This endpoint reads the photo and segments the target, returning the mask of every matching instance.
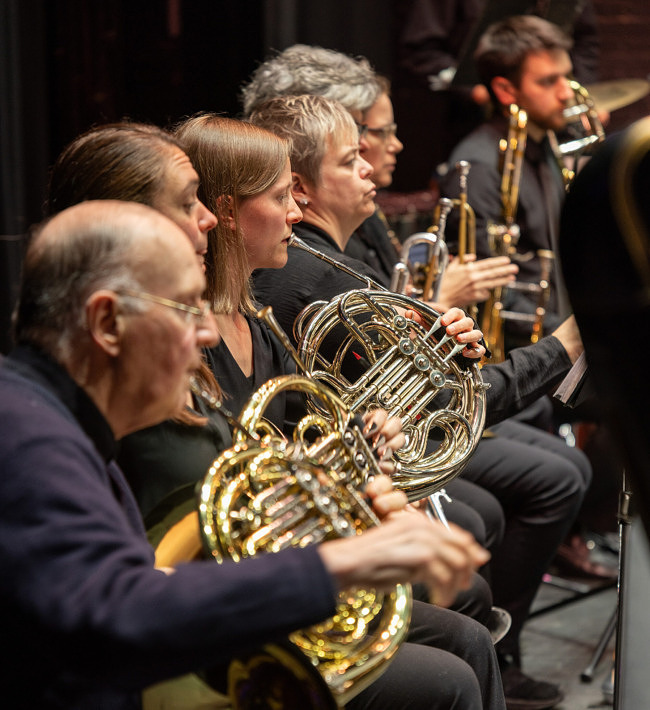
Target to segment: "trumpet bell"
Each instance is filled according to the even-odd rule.
[[[584,153],[592,146],[603,141],[606,136],[594,102],[587,89],[575,80],[570,80],[570,86],[574,93],[574,97],[564,111],[564,116],[567,122],[565,130],[559,135],[549,132],[549,139],[556,155],[560,158],[574,156]]]
[[[405,293],[410,285],[412,297],[436,301],[442,278],[448,262],[448,249],[442,234],[434,234],[427,232],[418,232],[408,237],[403,244],[400,256],[400,261],[394,266],[390,287],[391,292]]]

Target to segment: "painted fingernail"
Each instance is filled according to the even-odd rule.
[[[377,440],[378,441],[374,442],[373,449],[374,451],[378,451],[379,447],[383,446],[384,445],[386,441],[385,436],[381,435]]]
[[[372,422],[371,424],[367,426],[364,430],[364,435],[366,438],[370,438],[370,437],[377,429],[378,428],[376,423]]]

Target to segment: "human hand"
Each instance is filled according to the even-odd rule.
[[[450,260],[443,275],[438,296],[438,301],[445,304],[452,304],[461,307],[484,301],[488,298],[491,290],[495,288],[505,286],[515,280],[515,276],[520,268],[506,256],[500,256],[477,260],[475,254],[467,254],[463,263],[456,257]]]
[[[570,359],[573,365],[583,352],[584,348],[575,318],[572,314],[560,324],[552,333],[562,344],[566,351]]]
[[[370,439],[372,448],[378,460],[379,467],[383,473],[390,475],[394,472],[395,466],[392,456],[393,452],[402,447],[406,440],[402,428],[400,417],[389,417],[386,411],[382,409],[375,409],[365,413],[362,418],[365,424],[363,432],[366,437]]]
[[[472,573],[489,560],[490,554],[479,545],[469,533],[453,525],[448,528],[436,521],[430,520],[419,512],[404,511],[391,514],[382,525],[367,530],[358,536],[328,541],[320,545],[319,552],[326,567],[341,589],[368,586],[387,592],[398,583],[421,582],[427,586],[432,600],[440,606],[450,606],[459,590],[470,587]]]
[[[387,475],[375,476],[366,486],[365,493],[370,500],[374,511],[380,519],[384,519],[390,514],[405,510],[410,505],[405,493],[394,488],[392,480]]]
[[[447,334],[453,337],[455,336],[458,343],[468,345],[461,352],[466,358],[479,359],[486,353],[485,347],[479,344],[483,336],[482,332],[476,328],[473,319],[466,314],[462,309],[456,307],[447,309],[444,305],[434,302],[426,302],[427,306],[442,314],[440,324],[446,327]],[[404,316],[413,320],[426,328],[426,322],[416,310],[406,310],[402,312]]]
[[[441,318],[441,325],[445,326],[447,334],[455,338],[458,343],[467,345],[461,352],[465,357],[473,359],[480,359],[486,352],[485,347],[480,344],[483,334],[475,325],[474,321],[461,308],[451,308],[444,313]]]

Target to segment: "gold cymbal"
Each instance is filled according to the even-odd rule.
[[[610,112],[629,105],[639,100],[650,93],[650,82],[643,79],[623,79],[602,82],[593,84],[585,87],[594,101],[597,109],[608,111]]]

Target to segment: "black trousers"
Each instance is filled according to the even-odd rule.
[[[466,616],[422,602],[415,601],[408,639],[399,649],[384,674],[368,688],[347,704],[348,710],[504,710],[505,704],[497,659],[490,635],[484,626]]]
[[[453,522],[472,533],[476,540],[493,554],[502,542],[505,532],[505,517],[501,504],[491,492],[483,487],[469,480],[465,480],[462,475],[453,480],[444,487],[452,502],[443,501],[443,509],[448,521]]]
[[[503,541],[494,552],[490,565],[492,589],[495,604],[506,609],[512,616],[512,628],[499,645],[500,652],[519,656],[519,636],[543,576],[578,513],[592,476],[590,463],[582,451],[567,446],[561,438],[519,421],[510,419],[492,428],[496,436],[482,439],[472,459],[460,476],[488,490],[500,503],[505,515],[506,526]]]

